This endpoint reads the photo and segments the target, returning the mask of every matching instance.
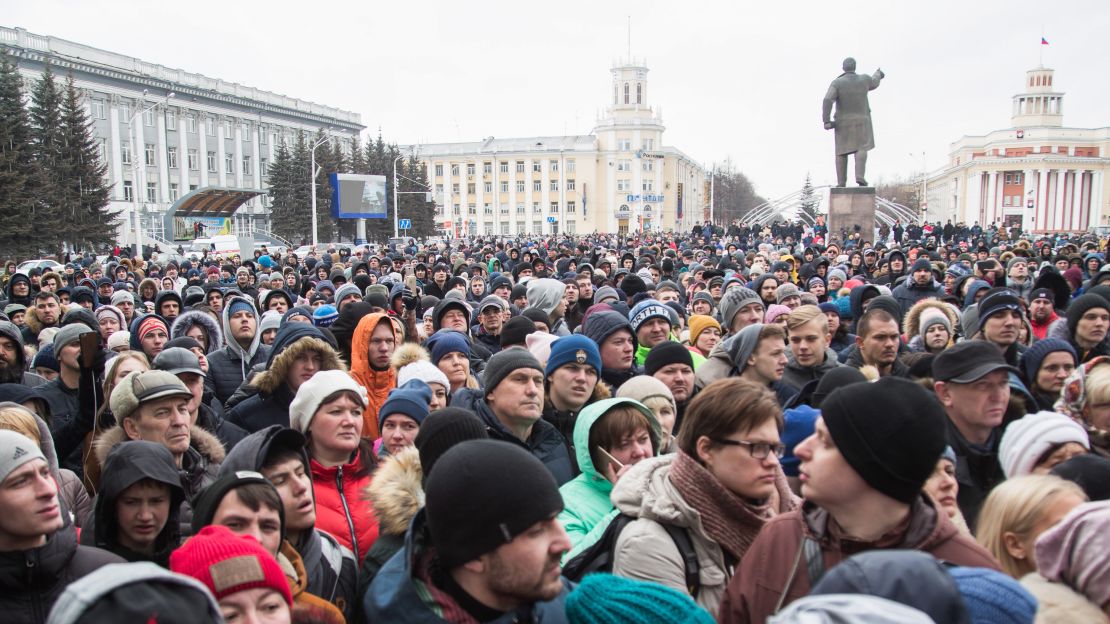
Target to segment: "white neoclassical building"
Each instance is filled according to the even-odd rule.
[[[927,220],[988,224],[1020,225],[1026,231],[1038,232],[1085,231],[1091,227],[1110,224],[1110,198],[1107,175],[1110,170],[1110,127],[1092,128],[1072,128],[1063,126],[1064,94],[1054,83],[1054,69],[1039,67],[1026,72],[1023,90],[1012,97],[1011,127],[980,136],[965,136],[952,144],[947,168],[928,176]]]
[[[444,232],[492,235],[532,235],[649,230],[684,230],[708,217],[708,176],[705,168],[677,148],[663,144],[664,127],[661,110],[650,105],[646,63],[640,59],[624,59],[613,63],[611,103],[605,108],[591,134],[500,139],[492,137],[474,142],[424,144],[401,147],[404,154],[412,154],[426,164],[437,208],[437,222]]]

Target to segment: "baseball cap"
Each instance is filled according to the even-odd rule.
[[[192,395],[186,386],[172,373],[162,370],[134,371],[123,379],[112,392],[110,399],[110,408],[117,419],[125,418],[134,412],[142,403],[162,398],[180,396],[191,399]]]
[[[489,295],[482,299],[478,309],[480,313],[489,307],[497,307],[504,312],[508,307],[507,302],[498,295]]]
[[[153,368],[162,371],[168,372],[174,375],[185,373],[194,373],[202,376],[206,373],[201,370],[198,357],[187,349],[180,347],[166,348],[153,359]]]
[[[971,383],[996,370],[1003,370],[1016,373],[1017,369],[1007,364],[1000,350],[992,343],[981,340],[971,340],[956,344],[937,355],[933,363],[933,376],[936,381],[959,383]]]
[[[1030,302],[1040,299],[1047,300],[1049,303],[1054,304],[1055,294],[1051,289],[1045,288],[1037,288],[1032,291],[1030,295]]]

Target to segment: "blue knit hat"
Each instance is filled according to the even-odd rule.
[[[60,372],[60,366],[55,356],[53,344],[47,344],[37,352],[32,362],[32,368],[45,368],[56,372]]]
[[[970,618],[971,624],[1033,624],[1038,605],[1034,596],[1014,579],[1000,572],[988,568],[956,567],[949,570],[959,590]]]
[[[450,330],[445,330],[433,334],[425,343],[425,347],[430,351],[432,358],[432,363],[438,365],[439,361],[448,354],[454,352],[460,352],[468,356],[470,355],[470,346],[465,336],[459,332]]]
[[[228,316],[229,318],[240,312],[250,312],[252,315],[257,316],[257,312],[253,305],[252,305],[243,298],[239,298],[232,302],[228,310]]]
[[[779,462],[786,476],[798,476],[799,472],[800,460],[794,453],[795,447],[815,432],[815,421],[820,415],[819,411],[808,405],[804,404],[784,411],[784,425],[781,439],[786,448],[786,452]]]
[[[338,318],[339,314],[335,306],[329,304],[325,304],[320,306],[314,311],[312,316],[313,324],[317,327],[330,327]]]
[[[639,624],[711,624],[715,621],[712,616],[698,605],[686,594],[660,584],[629,579],[603,573],[588,574],[567,597],[565,613],[570,624],[621,624],[632,622]]]
[[[1072,345],[1064,340],[1056,338],[1047,338],[1034,342],[1021,357],[1020,366],[1027,382],[1031,384],[1035,382],[1037,373],[1047,355],[1055,352],[1062,351],[1070,353],[1074,364],[1078,361],[1077,353]]]
[[[545,376],[549,376],[556,370],[565,365],[573,363],[586,364],[593,367],[599,376],[603,365],[597,344],[583,335],[571,335],[558,338],[551,345],[551,349],[546,367]]]
[[[629,320],[633,330],[633,334],[637,332],[641,325],[651,318],[660,317],[665,319],[674,326],[675,322],[672,318],[673,311],[657,300],[653,299],[646,299],[635,305],[629,313]]]
[[[429,405],[432,399],[432,392],[428,384],[418,379],[414,379],[391,391],[379,411],[380,420],[384,422],[387,417],[393,414],[402,414],[412,419],[418,424],[422,424],[429,413]]]

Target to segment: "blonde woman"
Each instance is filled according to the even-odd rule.
[[[1037,569],[1034,546],[1038,537],[1057,523],[1074,508],[1087,501],[1087,496],[1077,484],[1051,475],[1028,475],[1007,480],[992,490],[981,509],[977,529],[977,541],[999,561],[1003,572],[1018,580]]]

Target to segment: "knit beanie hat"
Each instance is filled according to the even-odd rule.
[[[1089,437],[1083,426],[1068,416],[1053,411],[1040,411],[1010,422],[1002,435],[999,450],[999,461],[1008,479],[1031,474],[1037,463],[1055,448],[1070,442],[1077,443],[1090,451]]]
[[[530,354],[540,363],[541,367],[546,367],[546,363],[550,356],[551,346],[560,337],[553,334],[541,332],[535,332],[526,336],[525,345]]]
[[[1032,594],[1014,579],[998,571],[986,568],[968,567],[953,567],[948,570],[960,593],[972,624],[1033,624],[1038,608],[1038,602]]]
[[[106,347],[108,350],[115,351],[121,347],[128,346],[130,342],[131,335],[129,331],[124,330],[120,330],[111,335],[106,342]]]
[[[64,347],[79,340],[82,335],[95,332],[92,329],[82,323],[73,323],[60,328],[54,337],[53,342],[55,357],[59,354]],[[166,323],[162,322],[163,329]]]
[[[695,345],[699,337],[702,332],[711,327],[716,328],[720,333],[721,327],[719,322],[707,315],[695,315],[690,316],[688,321],[689,331],[689,341],[691,345]]]
[[[596,573],[587,575],[566,598],[566,617],[569,624],[622,624],[634,622],[640,624],[711,624],[715,621],[709,613],[699,606],[686,594],[661,584],[624,578],[605,573]]]
[[[232,317],[239,312],[248,312],[254,316],[258,316],[255,307],[247,300],[243,298],[238,298],[232,301],[228,309],[228,318]]]
[[[823,375],[816,385],[808,403],[816,409],[820,409],[824,400],[835,390],[850,384],[868,382],[867,378],[857,369],[851,366],[837,366]]]
[[[45,456],[37,444],[27,437],[15,431],[0,428],[0,484],[4,481],[12,472],[31,460],[40,459],[47,461]]]
[[[840,624],[844,623],[861,624],[934,624],[934,620],[922,611],[885,598],[863,594],[848,593],[838,594],[808,595],[792,602],[776,614],[766,620],[766,624]]]
[[[692,352],[680,343],[668,340],[657,345],[649,351],[644,364],[646,374],[653,375],[659,370],[671,364],[684,364],[693,369]]]
[[[800,296],[800,291],[794,284],[790,283],[779,284],[775,291],[776,295],[776,304],[781,304],[787,297]]]
[[[596,303],[603,303],[609,301],[614,301],[619,299],[616,289],[610,286],[605,286],[596,290],[594,294],[593,301]]]
[[[419,453],[425,481],[440,457],[455,445],[468,440],[486,439],[489,437],[485,426],[479,417],[469,410],[456,407],[445,407],[430,413],[421,425],[414,442]]]
[[[471,352],[470,345],[466,337],[458,331],[446,330],[440,330],[427,339],[424,346],[431,353],[432,363],[438,365],[439,361],[448,354],[454,352],[459,352],[469,357]]]
[[[1057,465],[1051,469],[1050,473],[1073,482],[1082,488],[1090,501],[1110,500],[1110,459],[1093,454],[1083,454],[1071,458]]]
[[[722,345],[728,354],[737,375],[741,374],[747,366],[747,362],[758,346],[760,333],[765,325],[761,323],[755,323],[745,327],[738,333],[729,336]]]
[[[432,392],[429,386],[423,381],[415,379],[390,391],[386,400],[378,411],[380,421],[384,422],[390,415],[401,414],[410,418],[420,426],[429,413],[429,404],[432,399]]]
[[[244,590],[256,588],[271,589],[280,593],[288,605],[292,606],[292,595],[287,581],[277,560],[252,537],[236,535],[224,526],[210,524],[170,554],[170,569],[198,580],[205,585],[217,600]]]
[[[790,308],[784,305],[773,304],[767,308],[764,317],[764,323],[769,324],[773,323],[782,316],[787,315],[792,311]]]
[[[635,332],[627,318],[618,312],[607,309],[603,306],[597,310],[590,312],[580,327],[580,333],[599,345],[616,332],[623,329],[630,333],[634,344],[636,343]]]
[[[444,570],[450,570],[508,543],[538,522],[551,520],[562,511],[564,506],[554,477],[541,461],[518,445],[496,440],[470,440],[456,445],[439,458],[426,481],[426,517],[431,540]]]
[[[648,319],[660,317],[673,324],[671,316],[672,312],[664,305],[660,302],[654,299],[646,299],[634,305],[629,314],[629,319],[634,335]]]
[[[629,398],[646,404],[647,399],[656,398],[663,398],[671,404],[672,409],[677,415],[677,406],[673,395],[668,387],[661,381],[649,375],[637,375],[622,383],[617,390],[615,396],[619,398]]]
[[[319,327],[330,327],[338,319],[339,315],[337,308],[330,304],[325,304],[318,307],[312,314],[312,321],[314,326]]]
[[[135,300],[133,295],[130,291],[123,290],[115,291],[111,298],[111,306],[117,306],[121,303],[127,302],[134,305]]]
[[[911,503],[920,493],[945,448],[945,413],[938,400],[921,386],[905,379],[886,377],[874,383],[852,384],[833,391],[821,404],[822,416],[833,440],[849,465],[874,489],[900,502]]]
[[[56,358],[52,344],[48,344],[37,352],[31,364],[31,368],[45,368],[56,372],[60,372],[60,365]]]
[[[112,305],[100,305],[93,313],[99,325],[102,318],[107,316],[116,319],[120,328],[125,328],[127,325],[125,318],[122,311]]]
[[[1047,338],[1034,342],[1021,357],[1020,367],[1026,379],[1031,385],[1035,382],[1037,374],[1044,360],[1049,354],[1060,351],[1068,352],[1071,356],[1073,364],[1077,364],[1078,357],[1074,347],[1066,341],[1058,338]]]
[[[65,590],[55,602],[46,621],[52,624],[90,624],[108,622],[138,622],[162,624],[191,624],[223,621],[218,603],[206,586],[192,577],[170,571],[150,561],[137,561],[129,563],[114,563],[105,565],[65,586]]]
[[[419,380],[427,384],[437,383],[446,389],[450,389],[450,384],[446,375],[433,364],[425,360],[418,360],[400,368],[397,373],[397,382],[398,386],[403,386],[408,382],[414,380]]]
[[[263,313],[259,322],[258,332],[261,333],[270,330],[277,330],[281,326],[283,316],[284,315],[274,310],[268,310]]]
[[[346,372],[341,370],[331,370],[327,371],[319,371],[301,385],[289,407],[290,427],[299,431],[303,434],[307,434],[313,418],[324,399],[336,392],[343,390],[350,391],[359,396],[363,407],[367,405],[367,394],[365,389]]]
[[[827,272],[826,279],[830,281],[835,278],[839,278],[843,284],[843,282],[847,281],[847,276],[844,270],[837,268],[833,268]]]
[[[762,307],[764,303],[757,292],[744,286],[728,289],[721,297],[719,307],[721,320],[724,328],[731,328],[733,319],[742,308],[750,304],[755,303]],[[713,304],[712,297],[704,291],[695,296],[695,300],[702,294]]]
[[[522,316],[515,316],[504,324],[499,339],[499,344],[503,349],[512,346],[523,345],[527,336],[536,331],[534,322],[527,318]]]
[[[808,405],[803,404],[783,411],[784,428],[781,437],[782,443],[785,447],[784,455],[779,461],[785,475],[795,477],[799,475],[800,459],[793,453],[797,445],[814,433],[816,420],[821,415],[818,410]]]
[[[630,274],[623,279],[620,284],[621,290],[625,293],[628,298],[632,298],[637,294],[642,293],[647,291],[645,280],[638,275],[634,274]]]
[[[551,345],[551,350],[546,363],[545,376],[549,376],[562,366],[574,363],[587,365],[593,367],[597,375],[601,375],[602,363],[598,347],[594,342],[582,335],[571,335],[558,338]]]
[[[918,258],[914,263],[911,268],[911,274],[918,271],[925,270],[930,271],[932,270],[932,266],[927,257],[923,256]]]
[[[334,298],[335,303],[338,304],[344,297],[353,295],[361,299],[363,293],[361,291],[358,286],[352,283],[347,283],[340,287],[335,291]]]
[[[1106,565],[1106,554],[1110,548],[1110,501],[1084,503],[1075,508],[1054,526],[1040,535],[1035,543],[1035,559],[1039,573],[1049,581],[1063,583],[1083,595],[1103,611],[1110,605],[1110,566]]]
[[[1069,336],[1074,337],[1077,326],[1079,321],[1086,312],[1095,308],[1103,308],[1110,312],[1110,302],[1098,294],[1088,293],[1075,298],[1071,302],[1066,309],[1067,315],[1066,319],[1069,332]]]
[[[947,315],[942,311],[936,308],[928,307],[923,310],[919,317],[919,334],[923,339],[931,326],[938,324],[943,325],[951,338],[952,332],[951,322]]]
[[[487,394],[495,389],[503,379],[517,369],[528,368],[544,373],[544,369],[536,358],[528,351],[521,349],[509,349],[498,352],[489,359],[483,372],[484,390]]]
[[[1015,311],[1023,315],[1020,297],[1013,290],[1006,288],[991,288],[978,303],[979,324],[980,328],[991,316],[1004,311]],[[1102,306],[1110,309],[1110,303],[1101,298]]]

